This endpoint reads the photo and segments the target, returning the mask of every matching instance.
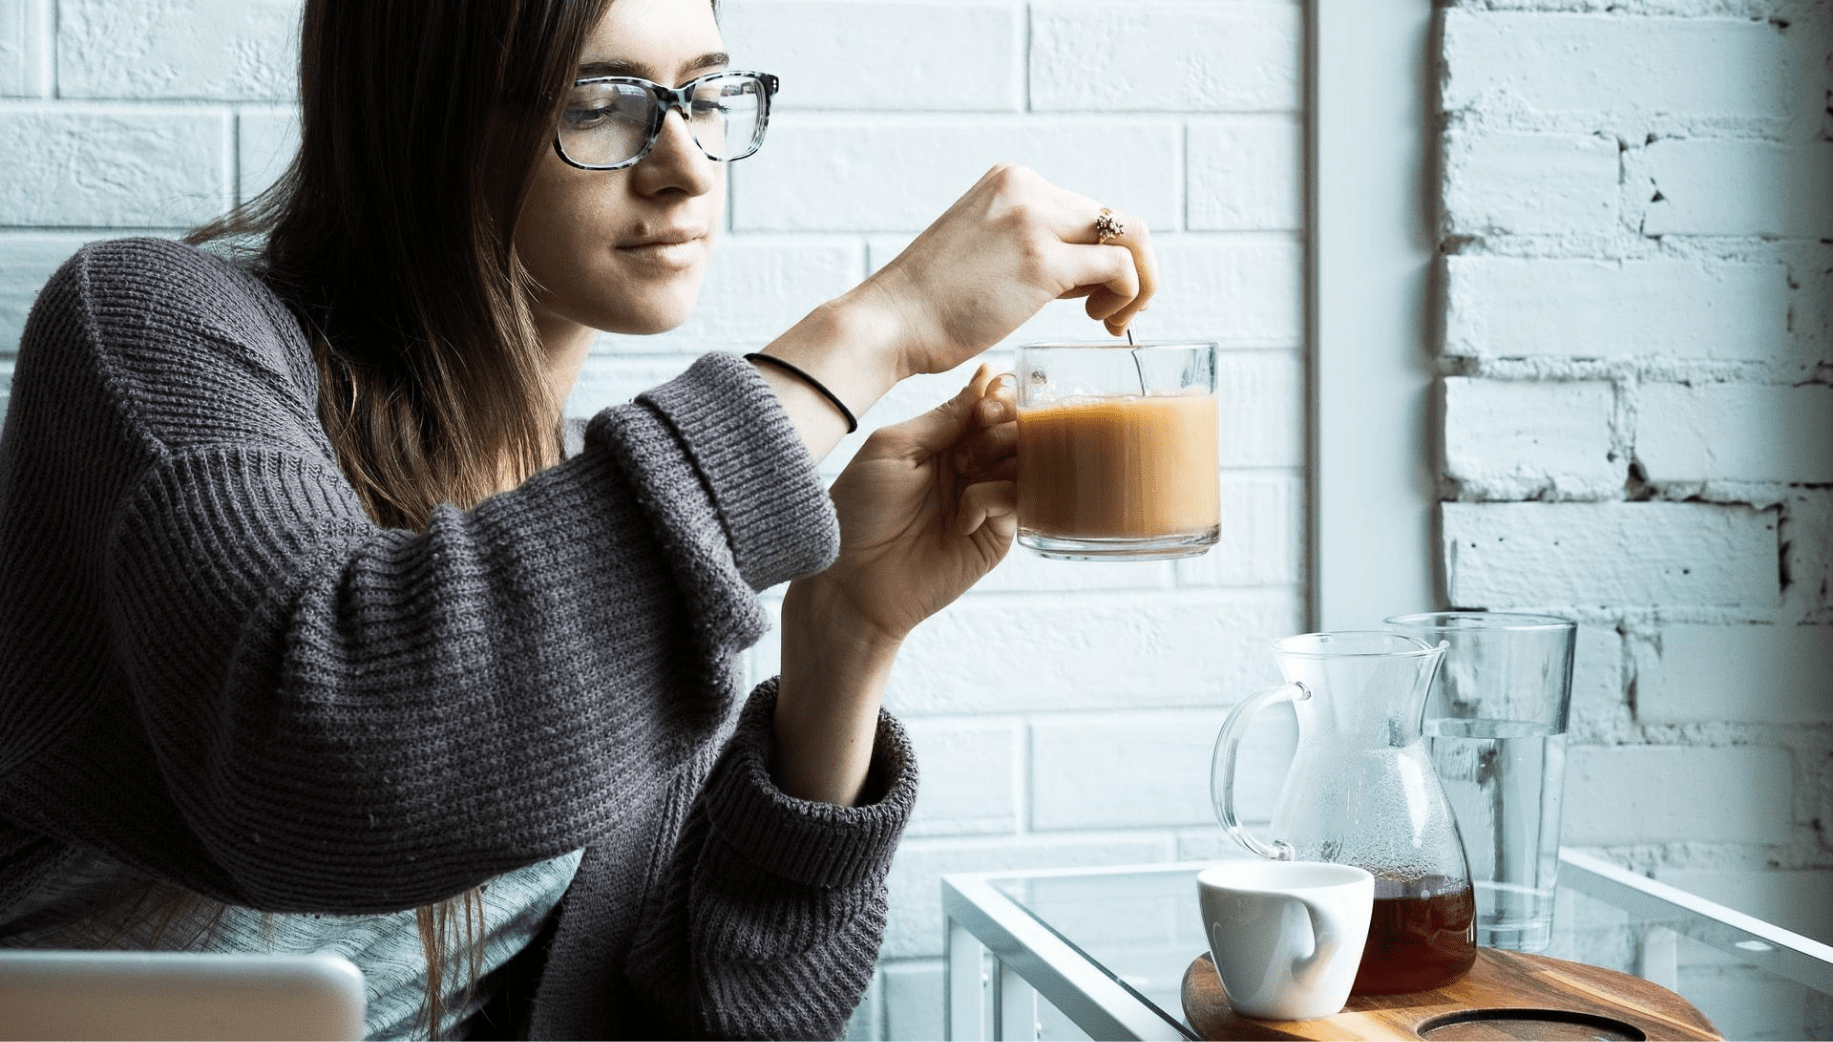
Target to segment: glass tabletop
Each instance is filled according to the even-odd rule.
[[[1195,875],[1206,862],[1155,866],[956,875],[943,879],[944,910],[950,922],[950,1024],[955,1037],[1195,1037],[1182,1013],[1180,987],[1184,971],[1206,948],[1196,902]],[[1694,1005],[1729,1039],[1833,1039],[1833,948],[1570,849],[1562,854],[1552,947],[1543,954],[1638,975],[1669,988]],[[962,980],[970,948],[979,945],[986,963],[975,981]],[[1031,988],[1036,999],[1022,1010],[1002,988]],[[964,1009],[974,999],[972,983],[991,993],[983,1011]]]

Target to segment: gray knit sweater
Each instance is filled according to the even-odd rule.
[[[0,914],[87,851],[219,901],[270,911],[356,914],[396,910],[443,899],[505,871],[584,847],[587,852],[550,933],[515,962],[521,1028],[539,1036],[837,1036],[867,983],[885,922],[884,873],[914,800],[916,773],[907,737],[888,715],[880,719],[870,804],[843,809],[784,796],[769,779],[773,683],[743,698],[734,657],[767,629],[755,591],[825,566],[838,545],[834,515],[809,458],[763,381],[729,354],[707,355],[681,377],[591,420],[581,453],[467,512],[442,508],[423,534],[378,528],[366,518],[316,419],[314,366],[299,326],[276,297],[238,268],[199,250],[159,240],[129,240],[87,247],[55,275],[37,301],[22,343],[0,450]],[[743,702],[731,740],[718,737]]]

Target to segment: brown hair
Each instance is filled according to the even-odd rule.
[[[308,0],[304,12],[300,67],[301,143],[292,164],[275,185],[222,220],[192,233],[195,242],[245,235],[261,236],[252,267],[301,320],[309,334],[321,380],[319,411],[342,467],[376,521],[390,526],[422,528],[438,504],[468,507],[556,460],[560,403],[549,400],[543,356],[529,307],[531,280],[513,248],[514,227],[583,43],[611,0],[455,0],[434,4],[341,0]]]
[[[241,241],[255,273],[286,303],[308,333],[320,381],[318,410],[342,469],[377,524],[421,530],[441,503],[467,508],[558,459],[560,402],[552,400],[529,304],[532,284],[512,245],[516,222],[584,43],[612,0],[449,0],[432,4],[362,0],[308,0],[304,10],[300,59],[301,143],[288,171],[266,192],[188,237],[192,243]],[[416,910],[428,964],[426,1013],[429,1030],[437,1038],[448,958],[463,954],[475,985],[484,930],[479,890]]]

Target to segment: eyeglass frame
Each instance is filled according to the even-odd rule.
[[[557,155],[567,164],[578,169],[593,171],[606,171],[627,168],[640,162],[649,155],[659,138],[669,111],[679,111],[696,146],[708,159],[717,162],[733,162],[753,155],[760,148],[768,122],[771,101],[779,86],[779,78],[773,74],[744,70],[720,70],[697,77],[678,87],[670,87],[640,77],[628,76],[594,76],[574,80],[568,91],[583,85],[598,83],[617,83],[637,85],[646,89],[654,101],[648,135],[643,145],[632,158],[612,165],[586,165],[567,155],[561,143],[560,129],[556,126],[553,143]],[[750,151],[728,159],[721,159],[708,152],[694,131],[690,108],[693,89],[703,82],[721,77],[749,77],[757,79],[763,87],[758,116],[758,125]]]

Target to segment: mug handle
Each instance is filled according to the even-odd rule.
[[[1004,372],[995,376],[989,383],[986,390],[986,394],[998,394],[1009,390],[1012,396],[1012,403],[1016,408],[1017,402],[1018,380],[1015,372]]]
[[[1211,796],[1217,818],[1228,835],[1247,850],[1264,858],[1286,861],[1295,859],[1294,849],[1282,840],[1275,839],[1271,846],[1259,841],[1239,823],[1234,807],[1234,783],[1238,748],[1250,718],[1270,705],[1287,701],[1299,704],[1312,696],[1303,684],[1288,684],[1264,690],[1237,704],[1226,718],[1218,735],[1212,756]]]
[[[1341,914],[1340,910],[1335,912],[1310,899],[1297,895],[1288,895],[1290,899],[1302,905],[1309,919],[1313,935],[1313,950],[1310,955],[1294,959],[1291,968],[1292,978],[1308,989],[1316,984],[1315,978],[1329,966],[1341,945],[1336,916]]]

